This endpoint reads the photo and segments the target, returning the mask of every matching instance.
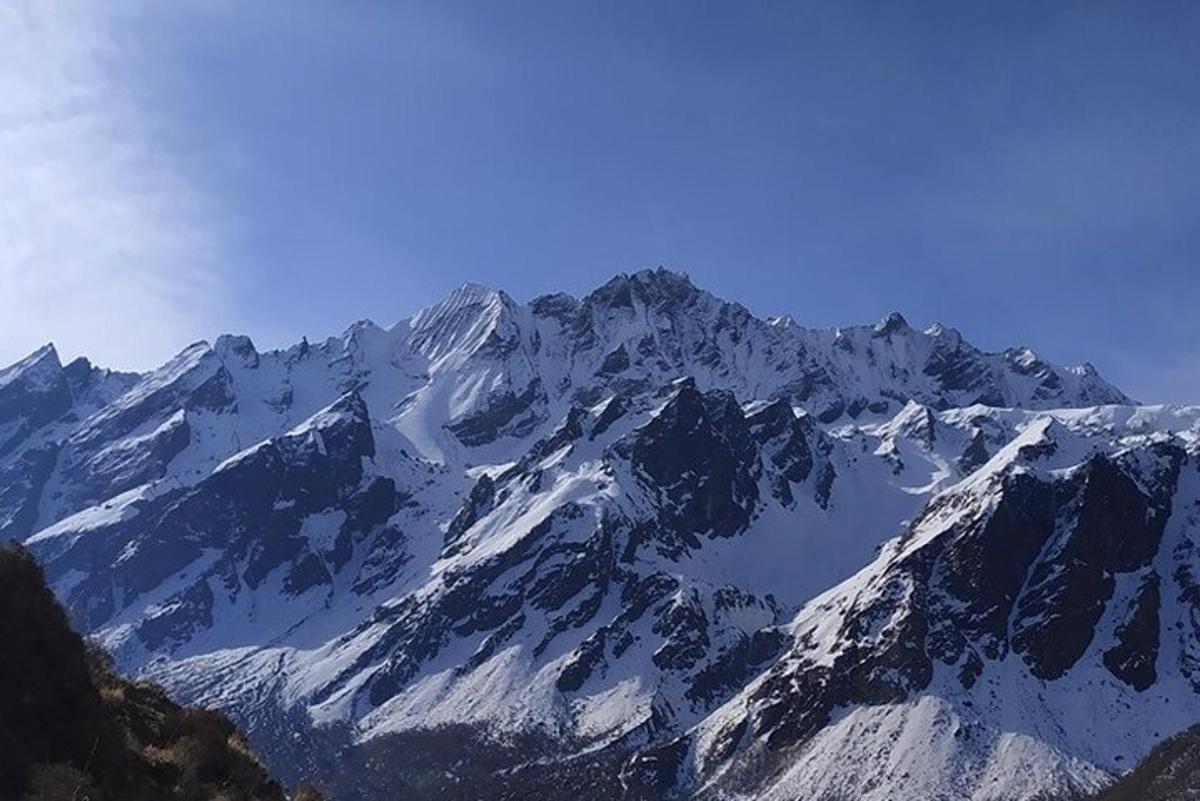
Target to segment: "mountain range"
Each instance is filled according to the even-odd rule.
[[[598,798],[659,799],[1027,799],[1078,796],[1104,789],[1163,740],[1200,720],[1200,407],[1139,405],[1088,366],[1058,367],[1024,347],[985,353],[947,325],[916,330],[897,312],[870,326],[814,330],[713,297],[679,273],[659,269],[618,276],[581,299],[557,293],[519,304],[503,292],[470,284],[390,329],[360,321],[339,337],[262,353],[243,335],[196,344],[144,375],[103,370],[81,358],[64,365],[50,345],[0,372],[0,538],[24,542],[76,624],[112,653],[119,667],[164,684],[179,699],[227,711],[283,781],[319,775],[338,799]]]

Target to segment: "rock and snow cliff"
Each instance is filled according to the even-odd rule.
[[[1024,348],[985,354],[944,325],[917,332],[897,313],[872,326],[820,331],[758,317],[694,287],[684,276],[660,270],[618,277],[581,299],[551,294],[520,305],[501,292],[470,285],[389,330],[359,322],[339,338],[260,354],[244,336],[196,344],[148,375],[111,374],[80,360],[64,367],[49,347],[0,373],[0,536],[27,541],[78,624],[102,638],[126,668],[148,673],[188,698],[226,707],[286,775],[350,754],[425,753],[434,741],[489,760],[497,796],[540,781],[580,797],[569,776],[586,776],[598,795],[805,798],[1025,798],[1095,789],[1129,767],[1158,740],[1200,719],[1200,564],[1192,551],[1200,510],[1200,409],[1137,406],[1089,367],[1058,368]],[[364,768],[345,792],[384,797],[400,785],[430,797],[472,797],[461,785],[408,769],[389,780]],[[437,775],[462,771],[451,754]]]

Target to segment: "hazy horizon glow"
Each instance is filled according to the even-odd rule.
[[[167,4],[6,3],[0,2],[0,97],[0,362],[9,363],[52,339],[65,357],[84,353],[101,364],[145,370],[192,342],[230,331],[248,333],[262,349],[333,335],[361,317],[389,326],[468,280],[495,286],[523,301],[546,292],[585,293],[617,273],[660,264],[690,273],[695,283],[764,317],[783,313],[808,326],[865,324],[897,308],[917,327],[943,321],[986,350],[1025,344],[1059,364],[1091,363],[1140,401],[1200,402],[1200,49],[1200,6],[1064,2],[1043,8],[934,2],[904,9],[857,4],[523,3]]]

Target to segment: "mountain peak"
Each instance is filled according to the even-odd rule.
[[[257,365],[259,356],[251,338],[245,335],[224,334],[215,339],[212,350],[223,359],[233,359],[248,365]]]
[[[461,315],[467,310],[511,304],[511,300],[504,292],[478,283],[466,282],[455,288],[440,301],[421,310],[411,320],[412,326],[417,329],[427,328],[440,320]]]
[[[636,299],[642,305],[659,307],[682,302],[702,292],[692,282],[688,274],[659,267],[654,269],[643,269],[630,274],[623,273],[616,276],[588,295],[584,301],[598,305],[612,307],[632,307]]]
[[[904,316],[898,311],[891,311],[875,325],[874,330],[875,334],[881,336],[885,336],[902,331],[910,330],[909,324]]]
[[[505,292],[474,283],[465,283],[454,290],[443,300],[420,311],[407,323],[413,333],[411,341],[417,349],[434,360],[455,354],[462,358],[496,338],[505,338],[509,332],[500,330],[512,327],[512,316],[518,309],[517,305]]]
[[[656,268],[644,268],[633,273],[629,277],[642,283],[681,286],[695,288],[688,272],[660,266]]]
[[[501,290],[482,284],[468,281],[461,284],[450,292],[446,299],[462,303],[479,302],[485,302],[495,297],[505,295]]]
[[[43,376],[49,377],[54,376],[61,372],[62,366],[55,346],[51,343],[47,343],[19,361],[6,368],[0,369],[0,387],[20,379],[30,380]]]
[[[528,304],[535,315],[563,319],[575,312],[579,305],[579,300],[570,294],[560,292],[544,294],[536,297]]]

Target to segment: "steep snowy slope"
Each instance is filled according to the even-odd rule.
[[[332,765],[332,753],[413,754],[453,729],[458,756],[391,780],[432,797],[457,797],[443,782],[469,752],[509,773],[503,793],[559,769],[641,794],[774,791],[781,797],[864,795],[896,772],[892,734],[924,744],[904,765],[911,792],[987,797],[985,779],[1020,759],[1035,767],[1027,785],[1002,785],[1009,798],[1097,785],[1147,751],[1152,740],[1193,722],[1190,674],[1146,654],[1142,631],[1178,625],[1178,666],[1192,659],[1191,595],[1184,587],[1198,412],[1136,405],[1088,368],[1056,368],[1023,349],[984,354],[943,325],[917,332],[895,313],[877,325],[827,331],[760,319],[664,270],[619,276],[582,299],[552,294],[521,305],[501,292],[469,285],[390,330],[359,322],[339,338],[260,354],[244,336],[193,345],[162,368],[139,377],[109,373],[41,351],[0,374],[0,533],[27,541],[77,622],[109,645],[125,668],[146,672],[187,698],[228,708],[285,777]],[[1171,702],[1120,733],[1112,715],[1089,717],[1084,698],[1126,703],[1152,691]],[[1121,751],[1100,753],[1088,738],[1112,734]],[[1043,704],[1021,703],[1046,687],[1064,688]],[[982,733],[968,744],[951,733],[970,724]],[[386,777],[362,796],[391,797]],[[1064,728],[1063,721],[1087,719],[1093,733]],[[1067,647],[1082,625],[1097,634]],[[1108,696],[1080,690],[1104,679]],[[1152,599],[1165,611],[1150,622]]]
[[[1095,790],[1132,765],[1160,739],[1200,719],[1196,621],[1200,619],[1195,538],[1200,523],[1199,412],[1109,411],[1030,416],[1021,433],[971,476],[937,496],[871,566],[806,605],[790,624],[791,650],[733,700],[687,735],[639,759],[654,769],[630,772],[657,789],[683,782],[768,798],[860,798],[931,797],[1012,799]]]

